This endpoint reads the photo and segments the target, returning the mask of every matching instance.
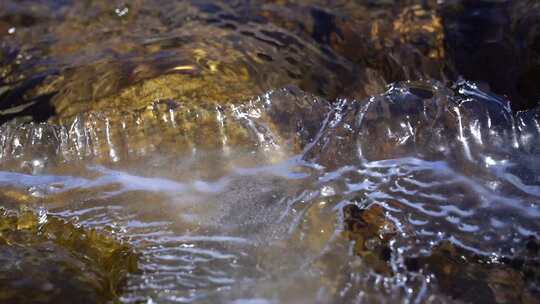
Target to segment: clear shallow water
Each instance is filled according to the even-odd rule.
[[[459,0],[436,4],[372,2],[360,3],[248,3],[158,2],[114,3],[7,2],[2,14],[2,61],[0,148],[0,205],[14,210],[24,205],[125,240],[140,255],[139,271],[130,274],[120,296],[120,302],[274,303],[411,302],[439,303],[458,302],[536,303],[539,296],[538,246],[540,209],[539,108],[513,114],[508,100],[487,89],[501,90],[517,99],[525,97],[497,84],[497,79],[479,78],[477,82],[457,80],[445,69],[458,67],[445,31],[455,22],[465,28],[457,32],[470,38],[469,19],[459,17]],[[486,2],[482,5],[464,4],[465,12],[481,12],[489,20],[509,8]],[[479,43],[512,43],[488,32],[476,33]],[[519,33],[523,23],[511,30]],[[510,6],[519,13],[521,5]]]
[[[495,266],[501,258],[524,257],[522,253],[530,236],[538,238],[540,210],[536,144],[538,128],[534,110],[513,115],[504,100],[478,90],[470,83],[459,83],[452,90],[437,83],[395,84],[384,94],[362,102],[344,100],[332,107],[318,99],[311,99],[298,90],[277,90],[247,103],[245,109],[249,114],[261,100],[265,106],[245,122],[243,114],[225,119],[242,121],[244,128],[259,124],[246,135],[254,144],[250,152],[225,145],[219,149],[230,151],[230,159],[222,159],[209,169],[198,152],[161,151],[162,156],[124,153],[129,161],[100,158],[129,145],[129,137],[119,147],[112,144],[101,146],[103,155],[77,154],[81,159],[64,159],[55,154],[40,154],[35,148],[42,144],[57,145],[49,140],[77,134],[76,128],[40,124],[15,127],[9,142],[22,141],[6,163],[12,168],[28,168],[27,159],[49,160],[26,173],[2,171],[0,177],[4,201],[15,205],[23,203],[46,208],[53,215],[73,219],[81,225],[106,230],[128,241],[141,255],[140,272],[129,277],[122,301],[221,302],[235,301],[324,302],[363,300],[375,301],[452,301],[446,290],[440,290],[435,276],[427,270],[419,273],[407,270],[405,260],[427,255],[444,239],[474,254],[489,258]],[[287,134],[272,133],[270,124],[285,117],[267,114],[280,105],[278,98],[290,98],[289,106],[299,101],[310,103],[311,107],[295,108],[299,118],[321,106],[319,128],[303,134],[307,141],[298,154],[274,143],[283,142]],[[369,209],[377,205],[384,210],[372,222],[380,224],[375,235],[366,234],[363,240],[348,235],[346,208],[351,205]],[[389,253],[387,260],[370,260],[366,253],[377,250],[377,242],[387,242]],[[35,135],[37,127],[56,135],[45,140]],[[515,293],[534,293],[536,281],[526,280],[527,289]],[[185,161],[190,163],[189,175],[182,171]],[[107,143],[114,142],[110,137],[99,135]],[[144,163],[132,162],[129,158],[144,159]],[[151,161],[160,157],[174,162]],[[227,136],[213,139],[222,144]],[[276,139],[273,144],[259,138]],[[354,246],[366,242],[364,250]],[[296,126],[299,120],[293,119],[288,122]],[[88,137],[90,143],[98,138]],[[237,160],[252,159],[250,163]]]

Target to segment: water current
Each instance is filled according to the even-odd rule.
[[[461,38],[447,33],[449,27],[471,40],[469,25],[479,21],[469,12],[480,12],[493,32],[479,27],[474,56],[481,56],[485,45],[513,46],[508,33],[518,35],[528,21],[534,37],[540,12],[538,5],[507,1],[360,1],[356,2],[248,1],[134,1],[129,3],[92,1],[5,1],[0,1],[0,121],[0,205],[5,218],[35,214],[38,227],[61,220],[81,230],[83,242],[98,232],[130,248],[136,257],[137,269],[121,270],[134,257],[127,253],[110,261],[99,254],[76,253],[90,246],[59,242],[85,263],[90,259],[113,275],[114,302],[134,303],[537,303],[540,296],[540,109],[531,100],[536,93],[530,81],[537,63],[516,63],[503,86],[498,74],[473,74],[451,44]],[[6,231],[27,231],[21,220],[15,229],[0,221],[0,262],[16,263],[22,237],[12,237]],[[52,231],[42,228],[29,231],[51,241],[73,234],[68,226]],[[40,281],[38,287],[64,296],[56,301],[70,303],[77,297],[52,280],[52,287]],[[28,286],[23,275],[11,287],[23,294]],[[14,296],[0,286],[0,300],[20,299]],[[505,18],[515,23],[508,29],[496,22]],[[25,254],[40,259],[26,244]],[[506,54],[492,49],[493,58]]]

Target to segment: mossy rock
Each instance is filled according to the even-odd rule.
[[[26,209],[19,211],[6,210],[2,208],[0,212],[0,303],[72,303],[76,298],[78,303],[104,303],[116,300],[124,284],[129,273],[137,271],[137,255],[125,244],[103,233],[79,227],[58,217],[42,214]]]

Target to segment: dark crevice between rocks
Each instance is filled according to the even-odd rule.
[[[56,114],[54,107],[51,103],[51,99],[55,96],[56,92],[49,93],[33,96],[32,91],[42,84],[46,77],[47,76],[37,76],[17,84],[0,84],[0,86],[4,88],[3,92],[0,92],[0,125],[15,118],[19,118],[23,121],[27,121],[42,122],[46,121],[51,117]]]
[[[538,17],[540,13],[540,6],[534,1],[516,1],[458,0],[445,2],[439,9],[443,22],[445,48],[448,60],[455,68],[458,73],[468,80],[485,83],[494,92],[501,95],[505,95],[510,99],[513,110],[525,110],[535,107],[540,100],[540,91],[537,84],[540,80],[540,61],[538,60],[540,53],[537,47],[540,36]]]

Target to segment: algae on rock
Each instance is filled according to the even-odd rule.
[[[129,246],[101,232],[85,229],[63,219],[43,213],[21,208],[20,211],[0,210],[0,301],[8,303],[69,303],[75,299],[82,303],[102,303],[116,299],[121,291],[129,273],[137,271],[138,256]]]

